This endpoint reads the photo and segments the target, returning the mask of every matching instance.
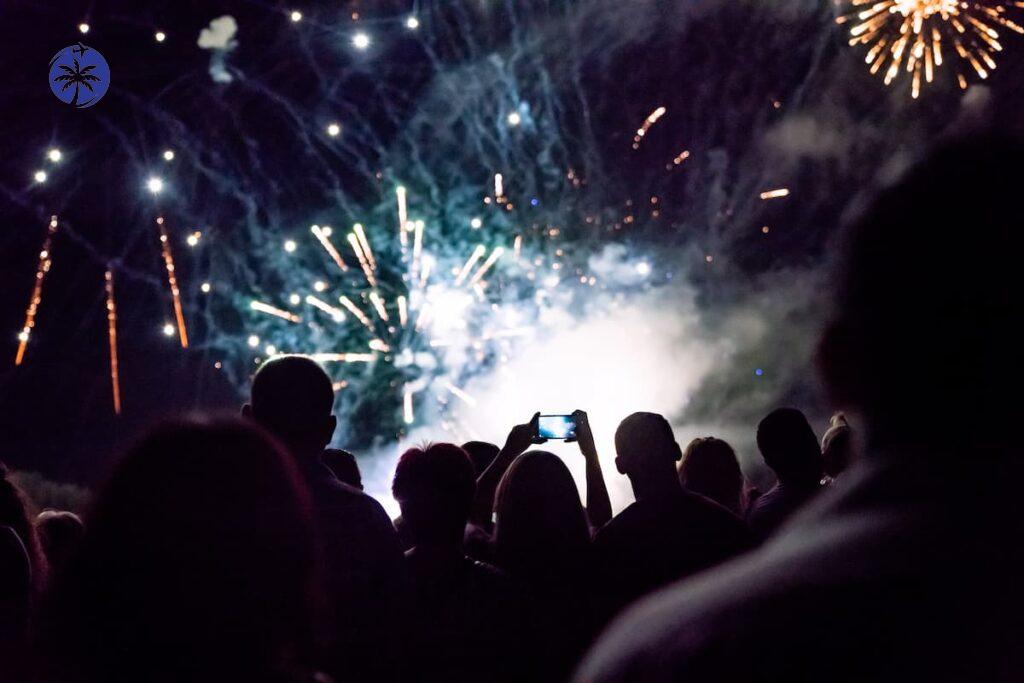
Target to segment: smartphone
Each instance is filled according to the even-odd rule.
[[[540,415],[537,421],[536,437],[545,439],[562,440],[572,441],[576,439],[576,432],[577,426],[573,415]]]

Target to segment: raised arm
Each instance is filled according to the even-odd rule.
[[[577,428],[576,434],[578,443],[585,460],[586,496],[586,511],[592,528],[597,529],[605,525],[612,517],[611,504],[586,411],[578,410],[573,413]]]
[[[504,474],[514,459],[527,450],[534,441],[535,428],[539,413],[537,413],[527,423],[514,426],[507,437],[506,442],[492,462],[478,478],[477,489],[470,521],[485,528],[491,521],[497,487]]]

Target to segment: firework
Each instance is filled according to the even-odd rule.
[[[357,318],[366,328],[372,332],[375,331],[371,322],[362,310],[357,307],[347,296],[343,295],[339,297],[339,302]]]
[[[398,212],[399,226],[399,232],[400,242],[403,252],[407,244],[407,221],[408,223],[406,188],[399,185],[396,189],[396,196]]]
[[[250,309],[271,315],[293,323],[301,323],[301,317],[295,314],[290,312],[259,301],[253,300],[250,304]]]
[[[19,342],[14,365],[20,365],[23,361],[30,335],[35,325],[35,319],[41,300],[43,282],[52,264],[51,250],[53,237],[57,231],[59,223],[56,216],[52,216],[50,220],[45,238],[40,252],[33,290],[27,307],[25,321],[22,329],[18,336]]]
[[[159,230],[159,237],[174,309],[181,348],[188,348],[188,339],[181,302],[179,289],[175,272],[175,267],[168,237],[163,218],[159,216],[156,220]]]
[[[484,263],[474,275],[470,281],[471,284],[475,284],[479,282],[486,273],[501,256],[504,252],[504,247],[496,247],[492,252]]]
[[[377,283],[367,255],[364,251],[363,246],[357,235],[354,232],[347,235],[347,239],[354,252],[356,255],[368,283],[372,287],[376,287]]]
[[[329,238],[329,232],[327,228],[322,228],[317,225],[312,225],[311,230],[312,234],[316,237],[323,247],[342,271],[347,272],[348,268],[341,256],[332,243]]]
[[[339,309],[312,295],[308,295],[304,298],[306,303],[319,309],[330,315],[335,322],[341,322],[345,320],[345,314]]]
[[[760,193],[760,199],[765,200],[787,197],[791,191],[787,188],[779,188],[766,191]]]
[[[114,283],[112,270],[108,269],[105,273],[105,286],[108,329],[108,339],[110,359],[110,375],[112,390],[113,410],[116,415],[121,415],[121,400],[118,363],[117,336],[116,328],[117,324],[116,305],[114,293]]]
[[[404,422],[407,424],[412,424],[415,419],[413,407],[413,394],[412,390],[409,386],[405,386],[403,394],[403,406]]]
[[[385,302],[378,292],[372,291],[369,295],[370,302],[382,321],[388,322],[389,318],[385,306]]]
[[[397,297],[397,302],[399,314],[399,320],[402,327],[406,326],[408,318],[407,298],[403,295]]]
[[[323,363],[328,362],[341,362],[345,363],[364,362],[370,362],[375,359],[375,355],[371,353],[315,353],[308,356],[315,361]]]
[[[936,69],[942,66],[948,57],[953,57],[957,80],[961,88],[966,88],[969,69],[984,80],[996,66],[994,54],[1002,50],[998,27],[1024,34],[1024,29],[1007,15],[1009,10],[1024,7],[1022,3],[1015,0],[850,0],[850,11],[837,18],[837,23],[850,23],[850,46],[870,45],[865,59],[873,75],[884,71],[884,83],[889,86],[902,72],[911,73],[911,93],[913,98],[919,97],[923,78],[926,83],[932,83]]]
[[[666,113],[667,109],[663,106],[659,106],[648,115],[641,126],[636,132],[634,137],[632,146],[634,150],[639,149],[640,144],[650,128],[653,125]]]
[[[472,253],[457,275],[455,282],[456,287],[457,286],[461,285],[475,264],[486,252],[486,248],[482,245],[477,245],[477,246]]]

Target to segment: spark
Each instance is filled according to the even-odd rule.
[[[332,243],[329,238],[329,229],[325,227],[323,228],[317,225],[312,225],[311,230],[312,234],[314,235],[334,261],[343,272],[347,272],[348,268],[341,256]]]
[[[327,288],[327,284],[320,280],[316,280],[313,285],[314,290],[318,292],[324,292]]]
[[[651,270],[650,265],[646,262],[642,261],[637,263],[635,267],[636,273],[642,276],[646,276],[650,274]]]
[[[33,175],[33,179],[38,183],[43,183],[47,181],[48,176],[46,172],[42,170],[36,170]]]
[[[463,266],[456,277],[455,284],[457,286],[461,285],[474,265],[486,252],[486,248],[482,245],[478,245],[474,250],[469,258]]]
[[[210,283],[208,282],[203,282],[200,288],[203,293],[208,293],[210,292],[212,288]]]
[[[419,28],[420,23],[417,17],[413,16],[409,16],[406,20],[405,24],[407,28],[411,30],[415,30]]]
[[[78,25],[78,29],[82,34],[86,34],[88,33],[90,29],[90,25],[87,23],[83,22]]]
[[[177,280],[175,272],[175,267],[168,237],[163,218],[159,216],[156,220],[159,231],[159,237],[164,261],[175,314],[180,341],[182,348],[188,348],[188,339]]]
[[[381,339],[375,338],[368,343],[369,348],[377,351],[386,352],[390,350],[390,346],[385,342]]]
[[[370,46],[371,42],[369,35],[364,32],[359,32],[354,35],[352,39],[352,45],[360,50],[366,50]]]
[[[60,149],[56,148],[50,148],[47,153],[47,157],[51,162],[56,163],[62,160],[62,153]]]
[[[663,106],[659,106],[648,115],[642,124],[640,128],[638,128],[634,137],[632,146],[634,150],[639,149],[640,144],[650,128],[666,113],[667,109]]]
[[[166,34],[162,31],[157,31],[154,35],[156,42],[161,43],[166,40]]]
[[[507,122],[510,126],[514,127],[518,126],[521,122],[521,115],[517,112],[513,111],[507,115]]]
[[[293,313],[253,299],[250,304],[251,309],[277,317],[293,323],[301,323],[301,317]]]
[[[250,335],[247,340],[248,345],[254,348],[258,346],[260,342],[259,336],[254,335]]]
[[[849,44],[868,46],[865,60],[872,74],[882,73],[886,85],[892,84],[903,71],[911,75],[911,96],[916,99],[920,94],[923,81],[931,84],[936,69],[944,64],[946,55],[954,54],[960,58],[953,66],[959,86],[966,89],[967,81],[965,74],[967,64],[983,80],[996,65],[993,54],[1002,50],[996,27],[1002,27],[1017,33],[1024,33],[1024,29],[1007,16],[1007,9],[1024,7],[1018,0],[847,0],[850,10],[837,18],[837,24],[851,23]]]
[[[487,259],[470,280],[470,284],[474,284],[480,281],[484,275],[494,264],[501,256],[504,252],[504,247],[496,247],[490,254]]]
[[[385,302],[378,292],[372,291],[369,295],[369,299],[372,305],[383,322],[388,322],[389,318],[385,306]]]
[[[495,198],[500,198],[504,195],[503,179],[503,175],[500,173],[495,173],[494,178],[494,194]]]
[[[283,248],[286,252],[291,253],[295,252],[297,248],[297,244],[294,240],[288,239],[283,244]]]
[[[168,149],[163,152],[163,158],[168,162],[172,161],[175,157],[175,151]]]
[[[789,188],[780,188],[762,192],[759,196],[763,200],[767,200],[777,198],[787,197],[790,193]]]
[[[148,179],[146,184],[147,188],[150,192],[154,194],[158,194],[162,192],[164,188],[164,182],[160,177],[153,176]]]
[[[399,314],[399,320],[402,327],[406,326],[408,318],[407,298],[403,295],[401,295],[396,298]]]
[[[113,410],[116,415],[121,415],[121,399],[118,366],[117,333],[116,329],[117,321],[113,274],[108,268],[105,272],[105,286],[108,329],[108,340],[110,359],[110,375],[112,390]]]
[[[477,229],[481,228],[483,223],[482,219],[478,217],[473,217],[470,222],[471,229]]]
[[[353,225],[353,230],[357,237],[362,248],[364,255],[373,271],[377,271],[377,265],[363,227],[361,224],[357,223]]]
[[[162,329],[163,334],[168,337],[172,337],[175,333],[175,326],[170,323],[165,323]]]
[[[22,331],[18,334],[19,344],[15,359],[15,365],[19,365],[23,362],[29,338],[34,327],[38,308],[41,303],[43,282],[52,265],[52,257],[51,252],[53,237],[56,233],[59,225],[57,216],[53,215],[50,220],[45,238],[40,252],[33,290],[26,311],[26,316]]]
[[[399,233],[401,245],[403,252],[407,244],[406,227],[408,219],[407,213],[406,196],[406,189],[403,185],[396,187],[396,197],[398,210],[399,228]]]
[[[319,298],[312,295],[307,295],[305,299],[306,303],[319,309],[330,315],[335,322],[341,322],[345,320],[345,316],[344,312]]]
[[[343,295],[339,297],[339,302],[348,310],[368,329],[372,332],[375,332],[371,322],[362,310],[357,307],[347,296]]]
[[[475,406],[477,402],[475,398],[463,390],[448,382],[445,386],[451,393],[466,403],[471,406]]]
[[[302,20],[303,16],[301,12],[297,10],[293,10],[290,14],[290,20],[295,23],[296,23]]]
[[[413,407],[413,392],[410,386],[406,385],[404,388],[403,397],[403,404],[404,422],[407,424],[413,424],[415,417]]]
[[[308,356],[313,360],[320,363],[329,362],[342,362],[346,363],[359,362],[371,362],[376,358],[375,354],[369,353],[315,353]]]
[[[193,247],[198,245],[202,235],[201,231],[195,231],[186,237],[186,242],[188,246]]]
[[[339,136],[342,130],[340,124],[333,122],[326,127],[326,131],[330,137],[335,137]]]
[[[513,246],[514,259],[518,262],[521,254],[522,242],[522,235],[515,235]]]
[[[364,252],[362,244],[354,232],[347,235],[347,239],[357,257],[368,284],[372,287],[376,287],[377,283],[372,269],[366,254]]]

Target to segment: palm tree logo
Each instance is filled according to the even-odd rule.
[[[93,105],[105,94],[109,86],[109,68],[103,56],[97,51],[80,43],[59,51],[50,62],[50,84],[52,92],[62,101],[76,108],[85,108]]]

